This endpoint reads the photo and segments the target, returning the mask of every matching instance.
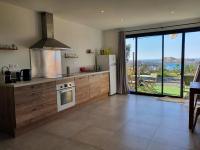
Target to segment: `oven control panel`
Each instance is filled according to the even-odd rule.
[[[69,83],[65,83],[56,85],[56,89],[58,90],[62,90],[63,89],[75,87],[75,83],[73,82],[67,82]]]

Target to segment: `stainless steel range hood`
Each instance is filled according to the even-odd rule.
[[[42,39],[34,44],[34,45],[31,46],[30,49],[51,50],[66,50],[71,49],[70,47],[62,43],[55,39],[54,38],[54,31],[53,18],[53,14],[51,13],[46,12],[42,12],[41,15],[42,32]]]

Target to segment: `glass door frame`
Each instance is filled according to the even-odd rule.
[[[137,34],[128,34],[127,33],[126,38],[135,38],[135,61],[133,65],[135,65],[135,91],[131,91],[128,93],[133,94],[143,95],[154,96],[168,96],[172,97],[181,98],[183,97],[183,93],[184,75],[184,69],[185,51],[185,34],[189,32],[195,32],[200,31],[200,27],[196,27],[194,28],[188,28],[184,29],[170,30],[154,32],[143,33]],[[162,37],[162,65],[161,86],[161,94],[155,94],[139,92],[137,90],[137,86],[138,80],[137,75],[137,71],[138,63],[137,65],[138,58],[138,37],[152,36],[156,36],[157,35],[161,35]],[[167,95],[163,93],[164,79],[163,72],[164,74],[164,40],[164,36],[168,34],[173,34],[176,33],[181,33],[182,35],[181,55],[181,72],[180,91],[180,96],[177,96]]]

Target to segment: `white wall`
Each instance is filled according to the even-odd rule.
[[[15,6],[6,4],[4,3],[0,3],[0,44],[10,44],[14,43],[18,46],[19,50],[15,51],[4,51],[0,50],[0,67],[4,65],[13,64],[18,64],[23,68],[30,68],[29,55],[29,51],[28,47],[32,44],[32,42],[37,40],[40,37],[38,25],[38,16],[35,12],[25,9],[20,8]]]
[[[94,54],[87,54],[86,51],[87,49],[96,50],[100,50],[102,47],[102,31],[82,25],[65,20],[58,17],[54,17],[54,26],[55,38],[60,41],[67,44],[68,45],[73,48],[73,51],[77,54],[79,58],[77,59],[71,59],[69,58],[65,59],[65,66],[70,66],[71,70],[71,72],[78,72],[79,70],[78,68],[81,66],[94,66],[95,62],[95,59]]]
[[[15,51],[0,51],[0,68],[4,65],[13,64],[19,64],[21,68],[30,68],[29,51],[29,47],[41,38],[40,17],[38,13],[34,11],[27,9],[8,4],[0,2],[0,44],[10,44],[14,43],[18,46],[19,50]],[[101,49],[102,45],[102,31],[83,25],[64,20],[54,15],[54,26],[55,38],[72,47],[75,51],[78,54],[79,58],[75,60],[77,66],[85,66],[94,65],[94,56],[92,55],[86,54],[86,49]]]
[[[103,48],[110,48],[112,49],[112,53],[115,54],[117,54],[118,50],[118,35],[119,37],[118,32],[120,31],[116,30],[107,30],[103,32]]]
[[[107,30],[103,32],[103,39],[104,37],[103,43],[103,47],[106,48],[111,48],[113,49],[113,53],[117,54],[118,50],[118,36],[119,31],[125,31],[126,33],[127,34],[133,34],[153,32],[160,31],[172,30],[177,29],[186,28],[199,27],[200,25],[200,18],[196,18],[198,19],[191,19],[174,22],[162,23],[158,24],[146,25],[134,27],[118,29]],[[133,31],[131,32],[126,32],[127,31]],[[143,30],[141,29],[145,29],[145,30]],[[150,29],[148,30],[146,30],[146,29]],[[176,26],[177,25],[179,26]]]

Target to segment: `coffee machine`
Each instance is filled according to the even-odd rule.
[[[30,81],[32,77],[31,76],[32,72],[31,74],[31,69],[22,69],[20,72],[20,76],[22,77],[23,81]]]
[[[15,82],[23,80],[24,81],[30,81],[32,79],[31,74],[31,69],[23,69],[19,71],[19,67],[18,70],[15,66],[14,68],[13,65],[9,65],[9,67],[5,66],[4,65],[1,69],[0,78],[0,82],[5,83],[15,83]]]

